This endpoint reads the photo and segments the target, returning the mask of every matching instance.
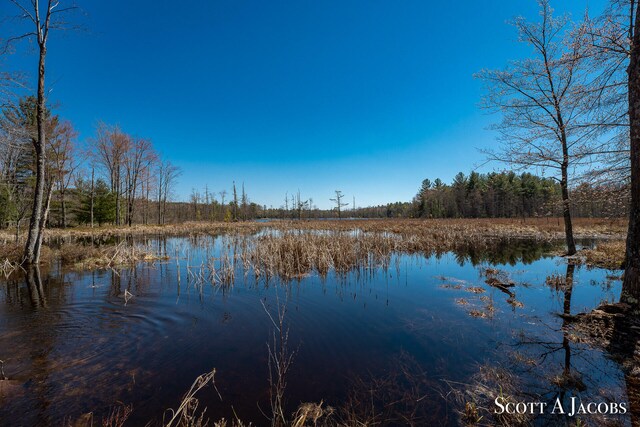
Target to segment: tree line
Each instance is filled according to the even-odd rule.
[[[44,125],[48,136],[44,161],[43,200],[43,225],[62,227],[84,224],[88,225],[109,223],[131,225],[135,222],[147,224],[151,222],[165,223],[167,204],[180,171],[157,152],[149,139],[132,136],[122,131],[119,126],[97,123],[95,134],[84,146],[78,145],[77,134],[71,122],[53,113],[49,107],[44,107]],[[32,201],[37,191],[37,152],[33,148],[33,141],[38,138],[36,121],[37,99],[31,96],[20,98],[15,104],[7,103],[0,111],[0,227],[15,227],[16,235],[20,234],[21,226],[29,217]]]
[[[410,211],[412,216],[423,218],[522,218],[563,216],[562,186],[554,178],[536,176],[528,172],[517,173],[512,171],[483,174],[473,171],[467,175],[460,172],[455,176],[450,184],[445,184],[439,178],[432,181],[425,179],[414,199]],[[571,189],[570,211],[577,217],[602,217],[619,218],[625,216],[628,208],[628,186],[621,184],[592,184],[584,182]]]

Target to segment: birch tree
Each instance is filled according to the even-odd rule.
[[[46,101],[45,84],[47,47],[51,30],[59,30],[69,28],[68,24],[63,18],[66,12],[74,10],[77,6],[64,4],[59,0],[50,0],[42,2],[45,7],[41,7],[41,0],[24,1],[16,0],[10,0],[19,13],[19,18],[28,25],[26,31],[7,40],[7,46],[21,40],[32,40],[37,47],[38,57],[36,122],[37,126],[37,138],[32,139],[36,162],[36,181],[31,215],[27,239],[24,252],[23,263],[29,265],[37,264],[39,260],[42,237],[46,223],[45,189],[46,149],[45,109]]]

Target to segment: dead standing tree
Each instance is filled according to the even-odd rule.
[[[35,153],[36,177],[32,209],[27,239],[24,252],[23,264],[32,265],[39,263],[40,249],[46,218],[44,199],[45,194],[46,152],[45,81],[46,69],[45,64],[50,30],[63,30],[69,28],[64,19],[58,19],[67,12],[77,9],[75,5],[62,6],[60,1],[49,0],[45,2],[46,7],[43,11],[38,0],[25,1],[11,0],[19,11],[19,18],[27,23],[30,29],[22,34],[8,39],[6,46],[18,41],[26,39],[34,40],[38,49],[37,106],[36,114],[37,138],[32,139]]]
[[[330,201],[334,202],[336,205],[336,209],[338,214],[338,218],[341,219],[341,211],[342,207],[346,206],[349,204],[345,202],[341,202],[344,196],[340,190],[335,190],[335,198],[331,198]]]
[[[589,146],[600,128],[591,125],[593,113],[587,101],[590,95],[588,88],[591,78],[582,44],[569,27],[569,21],[565,18],[555,18],[547,0],[540,0],[541,22],[531,23],[519,17],[513,22],[519,33],[519,41],[533,47],[534,57],[513,62],[506,70],[483,70],[475,76],[486,82],[488,92],[483,101],[484,107],[502,114],[502,121],[493,127],[499,132],[502,146],[498,151],[486,151],[490,159],[508,163],[523,168],[535,168],[554,171],[554,178],[561,184],[562,204],[568,255],[576,253],[572,224],[570,194],[570,173],[588,162],[592,150]]]

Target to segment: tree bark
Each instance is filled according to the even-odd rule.
[[[640,53],[638,49],[640,45],[640,8],[636,8],[628,71],[628,96],[629,108],[630,142],[631,190],[628,231],[626,246],[625,269],[621,300],[636,307],[640,306],[640,180]]]
[[[40,251],[43,239],[44,232],[48,218],[48,216],[50,209],[50,203],[51,197],[53,190],[53,186],[50,184],[47,189],[46,195],[43,207],[43,210],[38,227],[38,233],[35,246],[36,248],[35,255],[36,253],[35,264],[39,264]]]
[[[569,192],[568,187],[568,175],[567,166],[563,164],[561,170],[562,176],[561,181],[562,203],[563,214],[564,220],[565,236],[567,247],[567,255],[574,255],[576,252],[575,240],[573,234]]]
[[[63,229],[66,228],[67,224],[66,217],[66,208],[65,191],[61,189],[60,193],[61,211],[61,225]]]
[[[93,230],[94,224],[94,169],[92,168],[91,180],[90,199],[90,226]]]
[[[45,95],[45,69],[46,47],[43,41],[39,41],[39,58],[38,79],[36,119],[37,125],[37,140],[32,140],[36,155],[36,180],[34,198],[28,233],[23,262],[28,265],[32,265],[38,262],[40,248],[37,243],[40,230],[40,224],[43,211],[43,204],[45,185]]]
[[[115,197],[115,205],[116,211],[115,215],[116,225],[120,225],[121,222],[120,219],[121,214],[120,209],[120,194],[121,190],[120,179],[120,166],[118,166],[117,169],[116,175],[115,192],[116,190]]]

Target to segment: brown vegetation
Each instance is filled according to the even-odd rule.
[[[161,257],[139,245],[129,245],[124,242],[117,245],[113,245],[100,247],[68,244],[62,246],[55,252],[63,266],[71,266],[78,269],[109,268],[125,265],[130,265],[140,261],[153,261],[161,259],[166,259],[166,257]]]
[[[273,228],[281,230],[290,230],[294,229],[344,231],[359,230],[365,232],[388,232],[406,236],[415,236],[416,242],[429,241],[434,243],[445,242],[453,238],[466,242],[483,239],[521,239],[554,240],[564,238],[564,226],[558,218],[529,218],[525,221],[513,219],[386,219],[325,221],[321,220],[303,221],[237,222],[191,222],[161,226],[153,225],[135,225],[131,227],[122,226],[87,227],[80,227],[69,229],[46,229],[45,243],[55,239],[73,239],[83,237],[106,238],[118,236],[169,235],[167,236],[188,235],[200,233],[253,233],[266,228]],[[581,218],[573,220],[576,238],[623,239],[626,233],[626,219],[596,219]],[[3,230],[0,234],[0,242],[7,243],[15,240],[14,232]]]
[[[596,247],[592,249],[586,249],[579,252],[579,253],[583,258],[586,265],[614,270],[618,270],[623,268],[625,253],[625,242],[622,240],[614,240],[616,241],[602,242],[598,243]]]

